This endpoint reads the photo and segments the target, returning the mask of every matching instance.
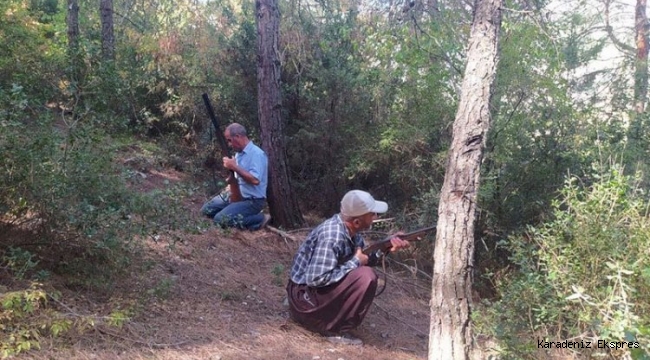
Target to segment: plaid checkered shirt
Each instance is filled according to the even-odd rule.
[[[291,280],[297,284],[305,284],[312,287],[323,287],[340,281],[346,274],[360,265],[358,259],[353,256],[357,247],[363,248],[365,244],[363,238],[358,234],[351,238],[341,217],[338,213],[312,230],[300,247],[295,257],[291,271]]]

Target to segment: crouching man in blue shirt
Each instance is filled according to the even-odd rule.
[[[362,345],[362,341],[350,334],[350,330],[355,329],[363,320],[375,296],[377,285],[377,276],[371,266],[376,265],[377,259],[371,259],[362,252],[365,244],[360,232],[369,229],[379,213],[385,213],[388,208],[387,203],[375,200],[368,192],[357,190],[346,193],[341,202],[340,212],[313,229],[295,255],[287,288],[290,315],[292,319],[308,329],[324,335],[330,342],[354,345]],[[391,239],[392,252],[406,247],[410,244],[396,236]]]
[[[216,196],[202,206],[201,212],[213,220],[215,224],[224,227],[236,227],[244,229],[255,230],[263,228],[270,221],[270,216],[261,212],[266,204],[266,194],[268,179],[268,161],[266,153],[248,138],[245,127],[237,123],[232,123],[225,129],[224,136],[229,144],[236,153],[235,158],[223,157],[223,166],[227,169],[233,171],[237,179],[242,196],[242,201],[231,202],[229,197],[222,194]]]

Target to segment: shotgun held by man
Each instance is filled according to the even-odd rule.
[[[363,249],[363,253],[367,255],[373,254],[379,251],[383,252],[385,254],[389,252],[392,247],[390,239],[396,236],[402,239],[410,242],[417,241],[421,240],[428,232],[434,231],[438,227],[435,225],[433,226],[427,227],[403,234],[397,235],[393,234],[389,236],[384,239],[372,244],[368,246]]]
[[[223,156],[226,157],[231,157],[228,143],[221,129],[208,95],[207,93],[203,93],[202,96],[206,109],[215,129],[215,135]],[[231,170],[226,181],[229,186],[229,200],[231,203],[241,201],[242,197],[238,181],[233,170]]]

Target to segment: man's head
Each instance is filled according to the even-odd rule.
[[[377,201],[367,192],[359,190],[352,190],[345,194],[341,202],[340,212],[344,220],[353,226],[354,226],[356,232],[357,231],[368,229],[376,218],[378,213],[385,213],[388,209],[387,202]]]
[[[235,151],[240,152],[245,148],[249,141],[247,134],[246,128],[242,125],[237,123],[233,123],[226,127],[224,132],[224,136],[229,144]]]

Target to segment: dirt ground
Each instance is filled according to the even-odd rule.
[[[268,229],[255,232],[217,229],[205,218],[204,229],[197,234],[176,234],[182,239],[171,246],[169,239],[161,238],[144,240],[146,244],[144,261],[151,265],[149,271],[132,274],[119,283],[112,296],[105,304],[133,301],[132,317],[120,328],[104,326],[78,336],[69,336],[65,342],[45,343],[40,351],[30,352],[19,357],[33,359],[264,359],[270,360],[299,359],[426,359],[428,339],[430,280],[421,275],[416,277],[408,262],[390,262],[385,271],[378,269],[381,279],[386,273],[387,286],[384,292],[376,298],[365,320],[355,334],[365,342],[363,346],[335,345],[291,322],[285,303],[285,287],[293,255],[310,228],[289,232],[287,237]],[[143,191],[172,185],[184,181],[184,175],[173,170],[159,171],[149,170],[140,185]],[[74,311],[80,314],[102,314],[103,305],[84,300],[84,294],[63,289],[63,299],[75,298]],[[199,218],[198,210],[206,199],[199,195],[182,201],[186,210]]]

